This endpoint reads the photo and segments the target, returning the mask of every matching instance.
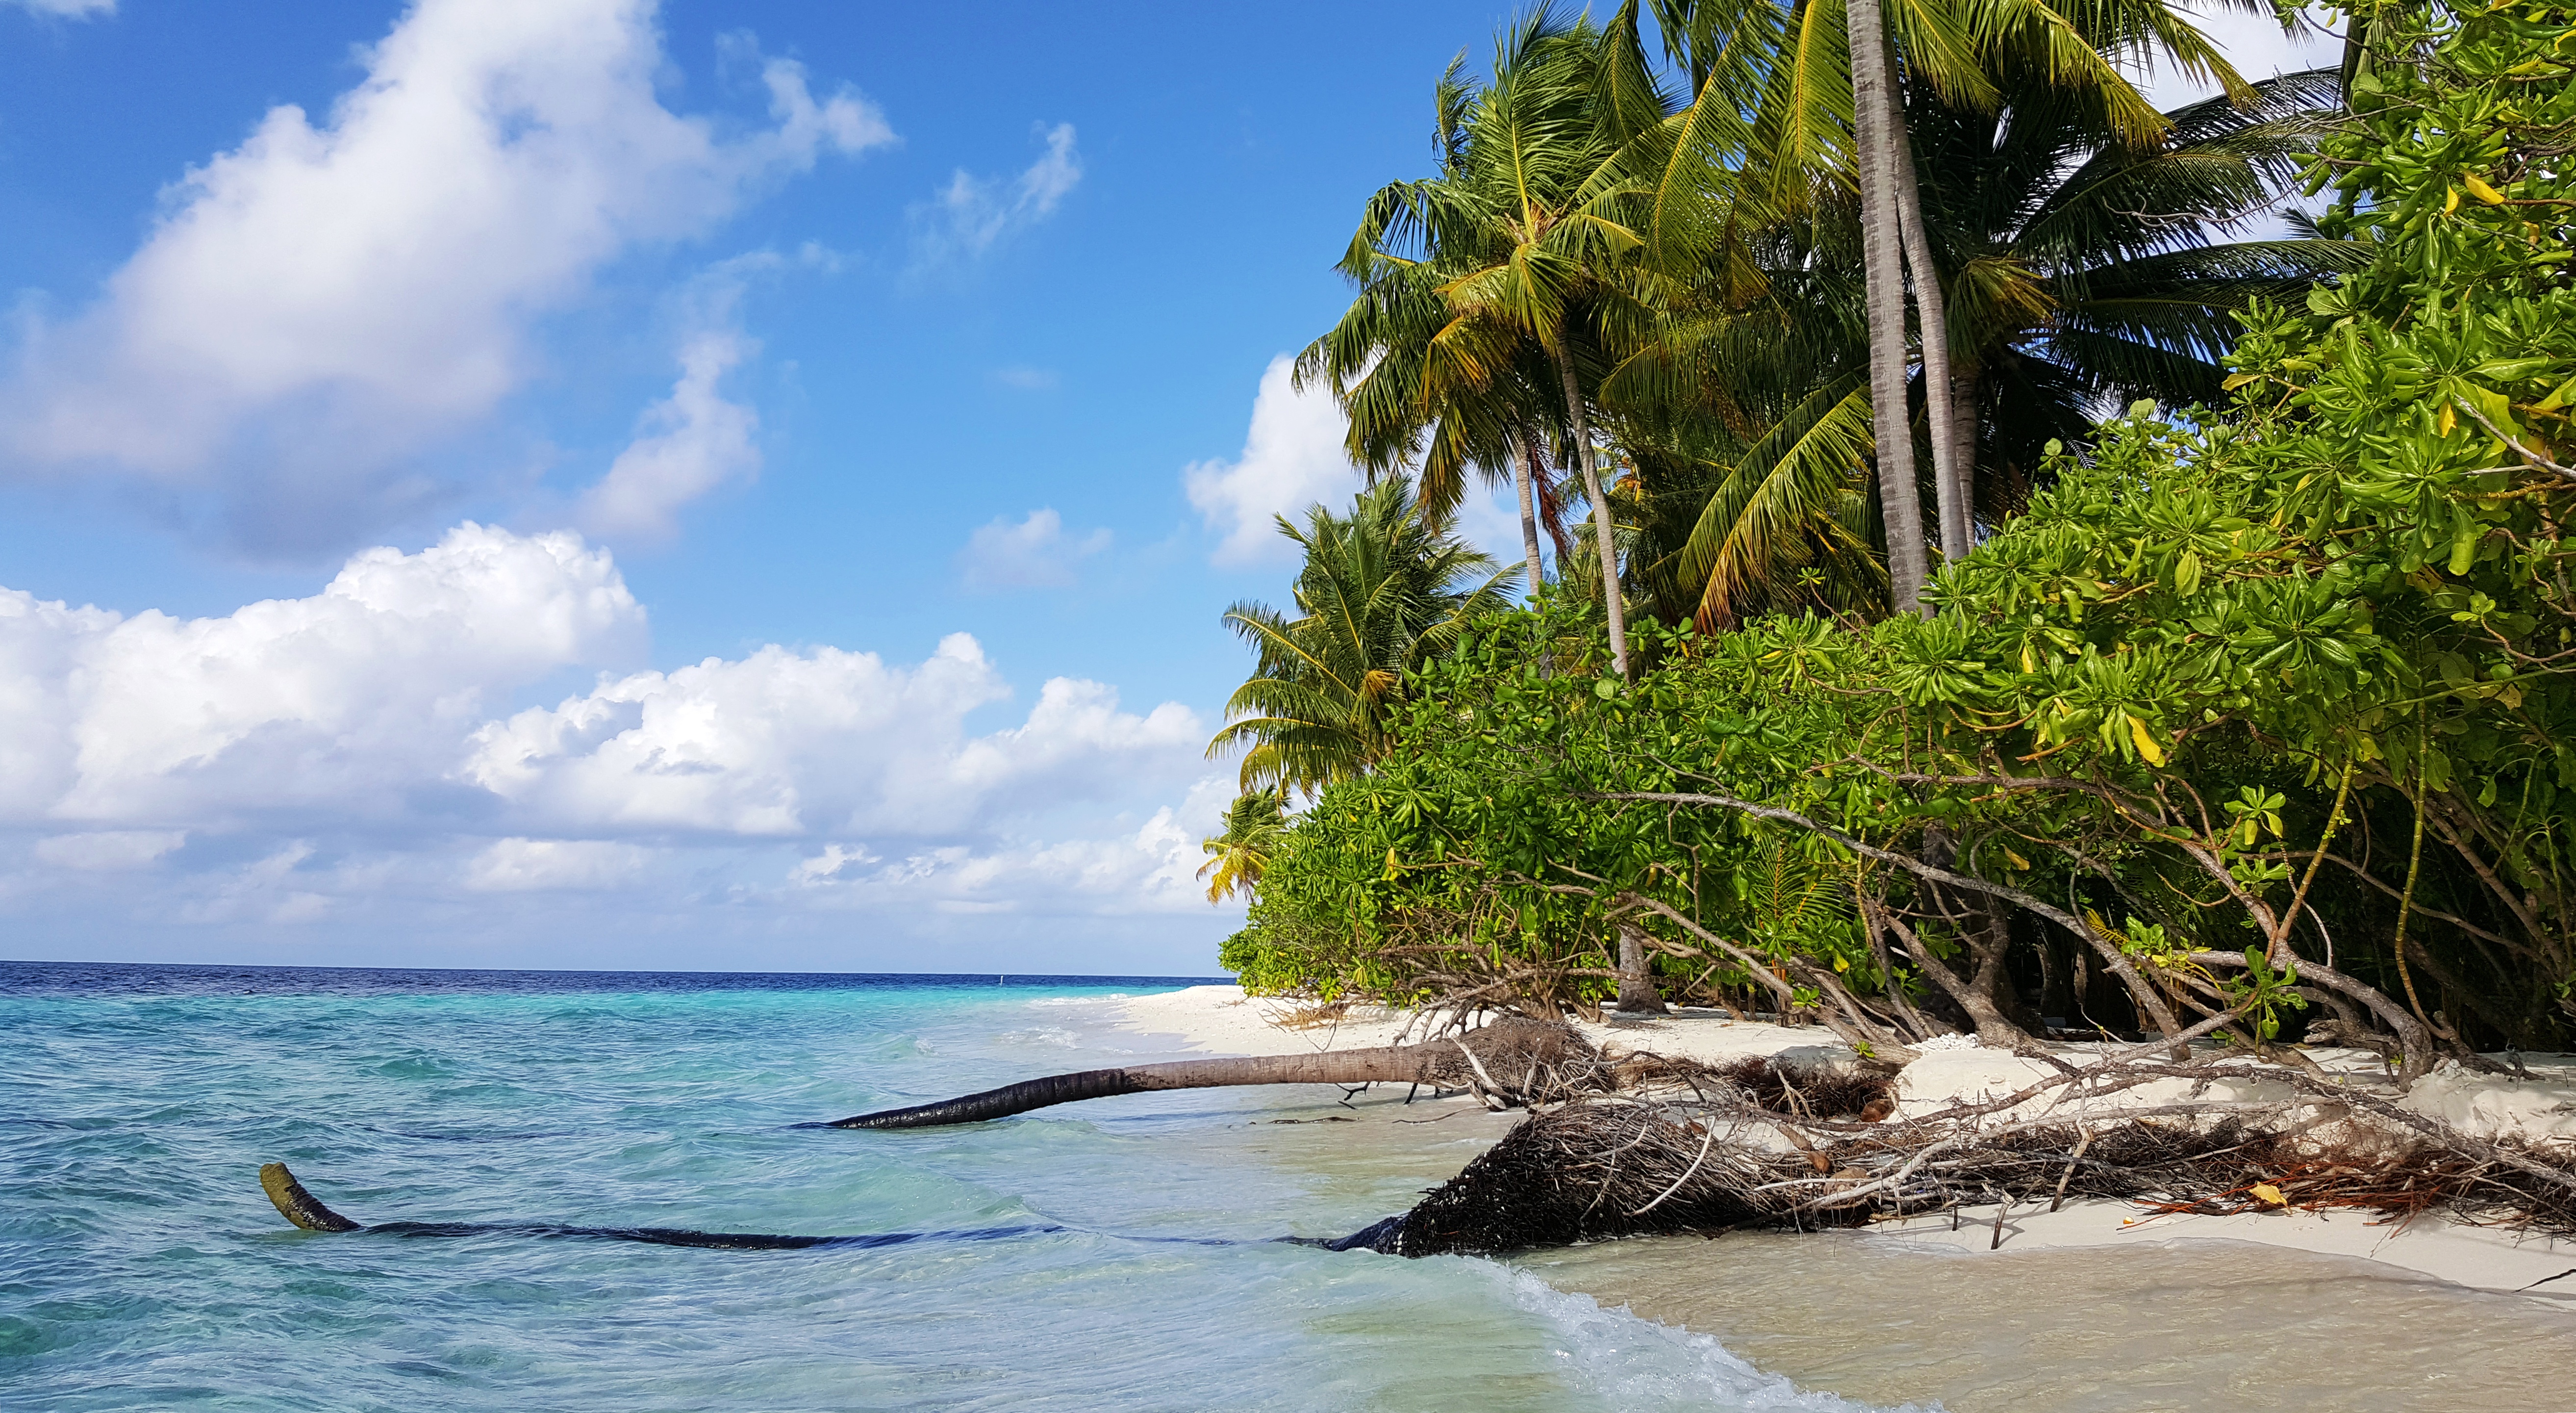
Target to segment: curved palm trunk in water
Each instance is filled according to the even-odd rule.
[[[610,1240],[686,1248],[746,1251],[805,1250],[819,1248],[875,1248],[925,1242],[989,1241],[1064,1232],[1067,1228],[1044,1223],[989,1228],[848,1235],[807,1235],[727,1232],[655,1227],[593,1227],[541,1222],[418,1222],[359,1223],[333,1210],[314,1197],[282,1163],[272,1162],[260,1169],[261,1185],[279,1212],[295,1226],[308,1231],[413,1238],[508,1236]]]

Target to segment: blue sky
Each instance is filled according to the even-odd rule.
[[[1480,58],[1509,7],[1493,3],[901,7],[686,0],[475,0],[222,7],[137,0],[0,0],[0,284],[11,300],[0,389],[0,899],[15,956],[283,962],[1205,972],[1236,914],[1197,902],[1188,877],[1227,780],[1198,753],[1245,658],[1217,623],[1227,601],[1282,594],[1268,516],[1351,486],[1329,405],[1291,394],[1275,361],[1329,324],[1346,297],[1330,267],[1367,192],[1427,165],[1430,83],[1461,47]],[[2280,42],[2241,28],[2244,67],[2269,73]],[[1504,541],[1497,511],[1477,507],[1468,529]]]

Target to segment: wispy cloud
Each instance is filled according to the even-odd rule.
[[[1046,149],[1036,162],[1013,178],[978,176],[959,168],[934,198],[912,209],[916,268],[927,268],[979,258],[1010,236],[1047,220],[1081,180],[1083,168],[1072,123],[1038,127]]]
[[[553,890],[604,890],[631,883],[652,863],[652,852],[635,844],[597,840],[546,840],[512,837],[494,841],[473,858],[464,871],[462,887],[479,892],[519,892]]]
[[[85,18],[113,14],[118,0],[0,0],[0,9],[13,5],[43,16],[71,18]]]
[[[1076,581],[1082,562],[1108,549],[1113,533],[1104,527],[1076,537],[1066,534],[1058,511],[1041,507],[1014,524],[1006,515],[976,529],[957,558],[962,580],[970,590],[984,591],[1069,586]]]
[[[1015,390],[1036,392],[1053,391],[1060,386],[1060,376],[1055,369],[1022,365],[1009,365],[995,370],[993,376],[996,382]]]
[[[755,354],[759,345],[740,330],[737,313],[743,287],[736,267],[722,267],[684,298],[683,334],[678,354],[680,374],[670,393],[644,411],[636,435],[599,481],[582,494],[576,522],[592,536],[619,541],[665,539],[675,532],[677,510],[726,482],[750,478],[761,467],[757,410],[722,394],[725,377]]]

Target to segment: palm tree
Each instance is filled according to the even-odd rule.
[[[1948,433],[1990,519],[2017,509],[2049,439],[2079,446],[2090,438],[2095,413],[2146,398],[2175,407],[2219,402],[2238,313],[2255,298],[2296,299],[2313,283],[2365,262],[2365,246],[2313,236],[2232,242],[2222,239],[2269,209],[2326,126],[2340,97],[2335,69],[2318,69],[2253,84],[2244,102],[2219,97],[2160,114],[2160,136],[2143,144],[2123,140],[2116,115],[2087,95],[2015,83],[2016,101],[1990,112],[1947,106],[1917,95],[1915,143],[1923,160],[1925,203],[1941,272],[1955,294],[1948,327],[1958,411]]]
[[[1209,742],[1209,757],[1242,748],[1241,789],[1315,792],[1327,783],[1357,774],[1392,745],[1386,729],[1391,708],[1401,698],[1407,673],[1455,643],[1470,620],[1507,606],[1516,569],[1505,569],[1421,514],[1403,477],[1390,477],[1359,493],[1346,517],[1315,505],[1302,529],[1281,518],[1280,530],[1304,549],[1304,564],[1293,591],[1299,616],[1291,618],[1258,603],[1237,603],[1224,620],[1258,652],[1258,667],[1227,703],[1228,721]]]
[[[1565,536],[1540,452],[1532,379],[1492,377],[1495,350],[1461,345],[1491,342],[1495,332],[1452,326],[1435,252],[1427,259],[1409,259],[1355,239],[1338,267],[1360,290],[1341,320],[1300,354],[1295,375],[1300,386],[1319,379],[1328,385],[1348,417],[1348,454],[1371,478],[1411,468],[1424,513],[1445,521],[1463,498],[1467,470],[1514,481],[1521,521],[1527,584],[1534,588],[1544,579],[1538,533],[1543,520],[1564,559]],[[1458,174],[1466,149],[1465,121],[1475,102],[1476,85],[1461,78],[1462,52],[1436,85],[1434,146],[1442,181]],[[1409,182],[1382,189],[1377,201],[1403,208]]]
[[[1436,263],[1355,247],[1344,263],[1361,289],[1337,325],[1301,352],[1296,375],[1300,385],[1320,380],[1330,388],[1348,418],[1347,453],[1372,479],[1410,469],[1424,514],[1445,521],[1463,500],[1468,472],[1513,481],[1520,509],[1526,583],[1534,587],[1544,578],[1539,537],[1543,522],[1564,556],[1564,539],[1532,409],[1547,402],[1535,380],[1513,368],[1496,375],[1494,365],[1511,360],[1510,348],[1461,347],[1510,339],[1504,331],[1461,324],[1452,318]]]
[[[1598,344],[1632,336],[1650,322],[1632,256],[1645,242],[1628,222],[1646,195],[1633,179],[1633,140],[1662,121],[1668,107],[1631,45],[1586,23],[1566,24],[1544,5],[1503,33],[1491,85],[1462,93],[1440,177],[1385,187],[1370,202],[1342,268],[1359,279],[1403,261],[1421,266],[1444,304],[1447,318],[1422,344],[1428,362],[1454,387],[1500,390],[1522,415],[1498,419],[1488,436],[1517,438],[1523,459],[1535,445],[1529,372],[1544,366],[1561,416],[1560,457],[1578,468],[1592,510],[1614,665],[1623,678],[1632,676],[1620,597],[1615,525],[1601,485],[1584,383],[1584,363]]]
[[[1949,325],[1961,396],[1954,430],[1964,491],[1983,491],[1989,518],[2014,510],[2047,440],[2083,444],[2097,412],[2147,396],[2174,406],[2218,400],[2236,312],[2256,296],[2289,297],[2360,258],[2359,246],[2314,238],[2218,243],[2278,194],[2335,100],[2331,73],[2296,74],[2254,86],[2244,107],[2219,98],[2160,115],[2165,135],[2148,146],[2127,145],[2103,105],[2005,71],[2016,100],[1985,112],[1916,95],[1923,190],[1954,304]],[[1809,607],[1848,612],[1871,575],[1860,550],[1873,538],[1856,477],[1872,443],[1865,329],[1852,317],[1862,225],[1851,196],[1828,199],[1748,242],[1743,257],[1761,272],[1761,299],[1733,307],[1712,295],[1671,321],[1603,383],[1621,414],[1619,437],[1650,475],[1635,508],[1645,583],[1665,615],[1716,627],[1749,613]]]
[[[1826,0],[1795,0],[1772,16],[1749,18],[1742,0],[1656,0],[1666,47],[1694,77],[1691,105],[1673,120],[1695,142],[1740,143],[1735,124],[1700,111],[1753,112],[1753,216],[1793,214],[1834,189],[1855,191],[1859,202],[1874,428],[1888,541],[1891,602],[1900,611],[1915,611],[1927,570],[1906,413],[1905,275],[1910,266],[1921,329],[1952,328],[1913,168],[1905,97],[1908,89],[1971,109],[1992,109],[2000,100],[1988,70],[2009,58],[2046,88],[2096,95],[2124,143],[2154,140],[2163,122],[2119,69],[2121,58],[2161,54],[2191,75],[2216,78],[2239,100],[2248,89],[2210,42],[2165,0],[2121,0],[2077,8],[2056,0],[1896,0],[1893,26],[1880,0],[1845,0],[1839,27]],[[1943,545],[1954,556],[1968,548],[1968,472],[1954,433],[1931,438]],[[1933,427],[1955,430],[1948,341],[1937,336],[1924,340],[1925,394]],[[1689,197],[1677,218],[1655,217],[1679,250],[1707,244],[1708,203]],[[1742,211],[1721,213],[1729,226],[1749,225]]]
[[[1227,810],[1221,832],[1203,841],[1203,851],[1211,857],[1196,876],[1209,880],[1208,901],[1216,904],[1239,891],[1248,898],[1256,889],[1286,829],[1283,793],[1276,788],[1248,792],[1238,797]]]

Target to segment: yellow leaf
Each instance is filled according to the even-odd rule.
[[[2460,203],[2458,188],[2449,188],[2446,192],[2446,196],[2442,213],[2446,216],[2456,212]]]
[[[2239,372],[2228,376],[2222,383],[2222,390],[2229,391],[2259,380],[2260,374]]]
[[[2494,205],[2501,204],[2505,199],[2501,193],[2474,174],[2464,174],[2463,183],[2472,194],[2485,204]]]
[[[2141,757],[2151,766],[2160,767],[2165,764],[2165,756],[2162,748],[2144,722],[2135,715],[2128,715],[2127,719],[2133,743]]]
[[[2249,1193],[2260,1203],[2269,1207],[2284,1207],[2288,1205],[2284,1194],[2276,1186],[2266,1183],[2258,1183],[2251,1186]]]
[[[2453,431],[2456,425],[2456,416],[2454,407],[2446,402],[2441,408],[2437,416],[2437,431],[2440,435],[2447,436]]]

